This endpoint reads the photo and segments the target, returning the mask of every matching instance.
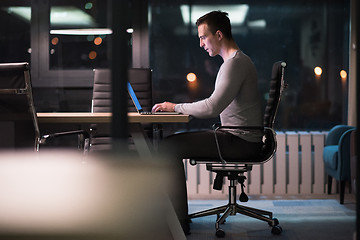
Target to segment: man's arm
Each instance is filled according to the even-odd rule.
[[[197,118],[210,118],[217,117],[236,97],[240,91],[241,85],[245,78],[246,74],[246,70],[240,64],[240,67],[231,61],[222,65],[219,71],[216,81],[216,85],[214,90],[210,97],[200,101],[191,103],[182,103],[176,105],[175,110],[182,113],[191,115]]]

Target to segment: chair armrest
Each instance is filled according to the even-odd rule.
[[[252,130],[263,130],[266,128],[262,126],[221,126],[220,123],[217,123],[212,126],[213,130],[226,129],[235,129]]]
[[[80,149],[84,148],[85,139],[87,139],[90,137],[88,132],[84,130],[73,130],[75,131],[70,131],[55,133],[44,135],[40,137],[39,144],[45,144],[48,139],[64,136],[73,135],[79,135],[78,142],[79,140],[78,147]]]
[[[344,132],[341,137],[339,141],[338,150],[339,164],[339,168],[341,179],[339,180],[350,180],[350,137],[352,132],[356,130],[356,128],[352,128]]]
[[[241,134],[247,135],[245,134],[251,134],[250,130],[259,130],[264,131],[265,129],[269,129],[271,128],[266,128],[262,126],[219,126],[215,124],[213,125],[214,131],[215,140],[216,144],[218,153],[220,159],[223,164],[226,164],[227,162],[223,157],[222,153],[221,152],[220,146],[217,135],[217,131],[218,131],[221,129],[234,129],[241,130],[245,131]],[[272,129],[271,130],[274,132]]]
[[[276,132],[272,128],[259,126],[221,126],[216,124],[212,127],[216,129],[214,129],[214,135],[217,147],[219,158],[218,162],[211,161],[204,159],[190,159],[190,164],[195,165],[199,163],[203,164],[212,165],[220,164],[220,166],[231,165],[245,164],[243,165],[248,168],[254,163],[244,162],[239,161],[235,163],[231,161],[228,161],[223,158],[216,134],[219,129],[243,129],[244,131],[251,130],[260,130],[264,131],[263,137],[264,147],[262,151],[259,155],[259,159],[254,162],[263,163],[271,158],[274,154],[276,150],[277,143],[276,138]]]
[[[330,130],[328,133],[326,138],[325,145],[338,145],[341,137],[347,130],[355,128],[353,126],[343,125],[337,125],[331,129]]]

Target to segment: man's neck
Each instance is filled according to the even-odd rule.
[[[219,55],[222,57],[224,62],[235,52],[239,50],[239,48],[235,42],[235,41],[232,40],[230,41],[225,42],[223,46],[220,51]]]

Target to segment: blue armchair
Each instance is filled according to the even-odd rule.
[[[350,163],[350,138],[351,132],[356,130],[356,128],[352,126],[342,125],[337,125],[330,130],[326,138],[325,145],[323,153],[323,157],[325,170],[328,175],[328,194],[331,194],[332,178],[335,178],[340,184],[340,204],[344,204],[344,199],[345,187],[346,181],[351,182]]]

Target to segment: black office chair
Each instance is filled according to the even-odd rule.
[[[243,173],[251,171],[254,164],[262,164],[268,161],[274,154],[276,150],[276,134],[273,128],[275,118],[282,93],[285,86],[284,79],[284,70],[286,66],[286,62],[280,61],[273,64],[272,75],[270,85],[270,89],[264,116],[264,127],[217,126],[214,130],[214,135],[217,145],[219,156],[217,159],[190,159],[190,164],[194,165],[197,164],[205,163],[208,170],[217,174],[214,183],[214,189],[221,190],[224,177],[228,178],[230,183],[229,187],[229,201],[227,205],[222,206],[199,212],[190,214],[189,217],[194,218],[217,214],[216,229],[216,236],[221,237],[225,236],[224,230],[220,228],[220,224],[224,223],[226,219],[229,215],[243,214],[267,222],[272,228],[272,234],[279,234],[283,231],[279,225],[279,221],[275,218],[271,212],[244,206],[240,205],[236,203],[236,185],[238,181],[241,185],[240,201],[245,202],[249,200],[244,191],[244,182],[246,178]],[[222,151],[217,140],[217,131],[221,129],[241,129],[245,130],[254,129],[258,129],[263,130],[264,134],[263,139],[264,144],[262,150],[256,159],[243,160],[239,161],[235,159],[224,159]]]
[[[0,141],[0,149],[12,149],[33,148],[38,152],[40,144],[45,144],[47,140],[55,137],[69,135],[78,135],[78,146],[81,150],[84,145],[84,140],[88,135],[87,131],[80,130],[57,133],[49,134],[41,136],[38,124],[36,111],[34,105],[32,94],[32,89],[30,73],[30,65],[26,62],[19,63],[4,63],[0,64],[0,130],[3,136]]]
[[[92,106],[91,111],[95,113],[100,112],[112,112],[112,107],[111,73],[110,69],[94,69],[94,80],[93,89]],[[128,71],[128,78],[142,106],[145,111],[150,111],[152,107],[152,70],[148,68],[130,68]],[[89,152],[107,151],[111,150],[111,132],[109,124],[92,124],[90,132],[90,143]],[[136,109],[131,99],[128,95],[128,112],[136,112]],[[152,124],[142,124],[147,134],[151,137],[152,133]],[[129,148],[130,150],[134,148],[131,138],[129,138]]]

